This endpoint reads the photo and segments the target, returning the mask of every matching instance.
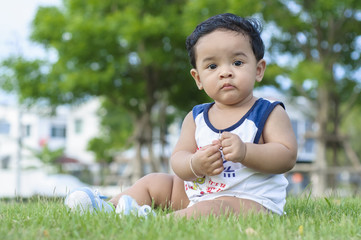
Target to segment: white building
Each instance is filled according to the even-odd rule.
[[[26,109],[18,106],[15,101],[8,101],[8,99],[0,99],[0,197],[27,196],[31,196],[35,194],[47,195],[51,196],[55,195],[64,196],[69,189],[75,187],[83,186],[85,185],[72,176],[51,174],[51,171],[44,169],[44,165],[39,159],[35,157],[34,152],[39,151],[46,145],[52,150],[65,148],[66,142],[66,136],[68,109],[63,107],[58,108],[55,115],[49,115],[49,109],[45,108],[39,108]]]
[[[49,115],[49,111],[40,108],[26,109],[20,107],[12,103],[0,103],[0,156],[2,168],[11,168],[15,167],[18,158],[21,157],[22,168],[33,167],[39,167],[40,163],[33,155],[29,149],[40,150],[46,143],[51,150],[63,148],[66,156],[77,160],[84,163],[94,163],[94,157],[92,153],[87,150],[87,142],[99,133],[98,127],[99,123],[96,112],[99,107],[99,101],[93,99],[86,103],[75,107],[61,107],[57,108],[55,115]]]
[[[22,168],[37,167],[41,166],[39,160],[35,158],[32,151],[40,150],[46,143],[50,149],[55,149],[64,148],[66,141],[66,125],[67,113],[66,109],[59,108],[55,116],[50,116],[43,109],[35,108],[28,110],[11,103],[0,103],[0,160],[3,168],[14,168],[20,157]]]
[[[97,116],[97,112],[100,106],[100,103],[98,99],[94,98],[83,104],[76,106],[70,108],[68,113],[66,122],[67,134],[65,146],[65,150],[66,156],[77,160],[83,163],[90,164],[95,162],[94,154],[88,151],[87,152],[87,147],[88,141],[100,134],[99,125],[99,119]]]
[[[87,145],[89,140],[100,134],[99,123],[97,112],[100,106],[99,99],[93,99],[83,104],[71,107],[62,107],[58,108],[55,115],[50,116],[45,108],[23,109],[13,103],[0,101],[0,174],[4,176],[10,172],[16,173],[19,169],[35,168],[39,171],[44,166],[39,160],[35,158],[30,149],[40,150],[46,143],[51,150],[63,148],[66,157],[74,159],[82,163],[92,165],[96,162],[93,153],[87,151]],[[299,146],[298,151],[298,162],[312,162],[315,158],[315,154],[316,148],[314,140],[305,138],[306,131],[315,131],[315,125],[309,120],[310,118],[302,111],[306,110],[309,114],[311,108],[303,98],[297,98],[290,102],[284,96],[275,90],[267,88],[255,91],[255,95],[259,97],[264,97],[273,100],[279,100],[285,103],[287,112],[290,117],[292,124],[296,134]],[[178,124],[173,124],[170,133],[177,136],[179,133]],[[178,139],[174,135],[167,139]],[[3,190],[0,190],[0,198],[2,194]],[[170,146],[175,143],[173,140]],[[26,179],[21,182],[28,182]],[[45,170],[41,170],[43,175]]]
[[[100,104],[98,100],[94,98],[87,102],[76,106],[58,108],[54,116],[49,116],[47,112],[40,108],[28,110],[19,108],[16,104],[0,103],[0,168],[12,168],[16,166],[17,159],[21,156],[21,163],[23,168],[34,166],[39,167],[40,162],[34,158],[28,148],[40,150],[44,144],[48,144],[49,148],[53,150],[60,148],[64,148],[64,152],[67,157],[75,159],[86,164],[90,164],[95,162],[94,155],[87,150],[88,141],[100,134],[99,125],[99,119],[97,114]],[[305,100],[301,98],[297,99],[293,102],[288,101],[283,95],[272,89],[266,89],[254,91],[256,96],[280,100],[284,102],[289,115],[298,140],[299,146],[298,160],[302,162],[311,162],[315,156],[315,144],[314,140],[305,138],[306,131],[314,131],[315,126],[304,111],[310,109]],[[22,131],[19,131],[21,125]]]

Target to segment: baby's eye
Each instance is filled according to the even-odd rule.
[[[236,66],[240,66],[244,63],[241,61],[235,61],[234,64]]]
[[[210,66],[209,64],[207,68],[210,69],[214,69],[218,66],[215,64],[210,64]]]

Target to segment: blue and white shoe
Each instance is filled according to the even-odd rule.
[[[68,194],[64,202],[67,207],[73,212],[78,211],[82,214],[86,212],[90,212],[90,213],[102,211],[103,212],[114,212],[114,207],[111,203],[104,201],[107,197],[100,194],[97,190],[93,190],[87,187],[83,187],[75,189]]]
[[[122,195],[124,196],[121,196],[116,207],[116,213],[121,217],[125,215],[133,215],[135,216],[147,218],[149,214],[155,216],[155,213],[149,205],[147,205],[139,206],[135,200],[131,197],[127,195]]]

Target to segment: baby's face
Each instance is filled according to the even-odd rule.
[[[252,93],[255,81],[261,81],[265,66],[264,59],[257,62],[250,43],[249,37],[240,33],[228,30],[216,30],[200,38],[195,46],[196,65],[198,69],[192,69],[191,73],[196,82],[199,89],[204,89],[209,96],[217,102],[228,105],[232,105],[240,103],[252,95]]]

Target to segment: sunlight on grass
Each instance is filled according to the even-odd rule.
[[[361,233],[360,198],[321,198],[317,199],[305,198],[288,198],[285,216],[255,214],[238,218],[234,216],[216,218],[212,216],[195,220],[178,219],[171,217],[169,219],[164,217],[166,213],[157,209],[157,216],[144,219],[131,216],[121,218],[114,213],[108,214],[104,213],[80,215],[68,212],[61,199],[50,199],[38,197],[25,200],[19,199],[8,201],[0,200],[0,233],[1,239],[137,239],[185,239],[189,240],[212,239],[348,239],[361,239]]]

